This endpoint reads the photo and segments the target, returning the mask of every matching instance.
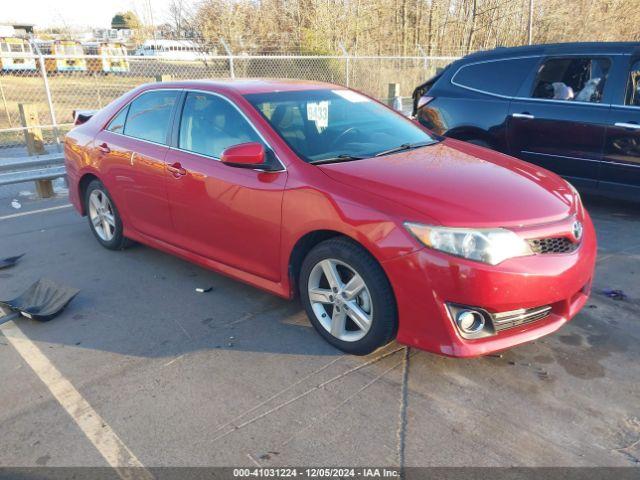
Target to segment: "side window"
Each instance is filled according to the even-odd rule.
[[[597,103],[601,102],[607,76],[611,63],[610,59],[606,58],[580,57],[559,57],[546,59],[539,68],[532,93],[533,98],[549,99]]]
[[[107,130],[116,133],[123,133],[128,110],[129,110],[129,106],[124,107],[111,121],[107,127]]]
[[[538,60],[537,56],[536,57],[520,58],[497,60],[492,60],[469,64],[461,67],[454,75],[450,81],[455,84],[481,91],[506,96],[514,96],[529,73],[531,72]]]
[[[635,106],[640,106],[640,60],[635,61],[630,70],[626,94],[625,103],[626,105]]]
[[[179,92],[167,90],[157,90],[143,94],[131,103],[129,109],[124,130],[124,134],[134,137],[162,144],[166,143],[166,139],[169,128],[169,124],[172,110]]]
[[[179,148],[188,151],[218,158],[225,149],[234,145],[250,142],[261,142],[260,138],[251,126],[232,104],[221,98],[211,94],[191,92],[186,95],[180,124],[179,141]]]

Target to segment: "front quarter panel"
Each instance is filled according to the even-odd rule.
[[[333,180],[313,165],[299,164],[291,172],[283,200],[282,230],[283,266],[283,278],[288,278],[289,260],[297,242],[307,234],[318,231],[333,231],[349,237],[363,246],[381,263],[416,251],[421,247],[404,228],[402,223],[409,219],[421,221],[428,223],[434,221],[403,206],[358,189],[354,189]]]

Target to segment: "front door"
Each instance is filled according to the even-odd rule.
[[[168,196],[175,230],[174,243],[187,250],[264,278],[276,281],[280,280],[280,239],[282,198],[286,180],[286,171],[268,172],[230,167],[218,161],[222,151],[230,146],[250,142],[264,142],[247,120],[229,100],[212,93],[189,92],[184,100],[176,148],[171,148],[165,160]]]
[[[540,66],[533,84],[526,97],[515,98],[511,104],[507,126],[509,149],[512,155],[542,166],[567,178],[578,187],[596,188],[598,181],[609,106],[603,102],[606,79],[611,63],[610,58],[598,57],[553,57],[545,59]]]
[[[607,130],[600,188],[604,193],[624,196],[630,198],[640,199],[640,58],[629,58],[624,84],[618,87],[626,93],[620,96],[621,101],[615,102],[611,109]]]

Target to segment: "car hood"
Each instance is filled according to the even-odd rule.
[[[474,145],[450,139],[446,139],[436,144],[395,154],[341,163],[327,164],[319,166],[325,174],[337,182],[381,196],[422,213],[443,225],[472,227],[525,226],[557,221],[575,213],[577,206],[577,199],[569,184],[555,174],[520,160]],[[408,211],[406,221],[414,220]]]

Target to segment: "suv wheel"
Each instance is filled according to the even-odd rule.
[[[299,282],[300,295],[308,317],[319,334],[335,347],[347,353],[359,355],[365,355],[388,343],[394,338],[397,327],[397,314],[395,300],[391,287],[384,272],[376,260],[363,248],[346,239],[339,238],[326,240],[312,249],[303,261]]]

